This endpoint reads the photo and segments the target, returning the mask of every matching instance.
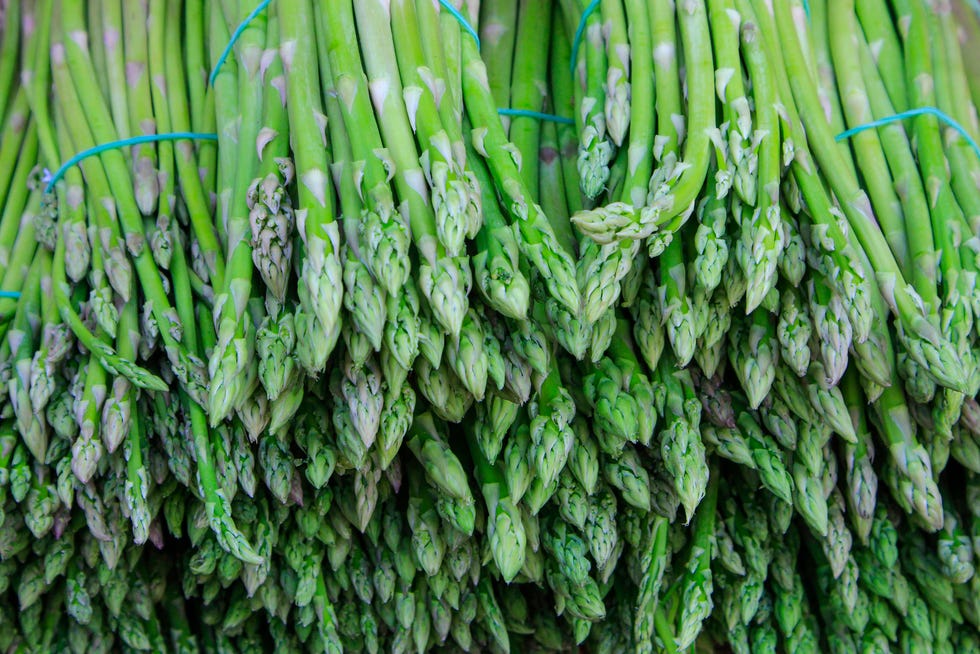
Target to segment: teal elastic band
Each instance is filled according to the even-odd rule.
[[[232,35],[229,41],[218,58],[209,78],[209,86],[213,86],[216,76],[229,55],[234,45],[247,27],[260,13],[266,9],[272,0],[263,0],[259,4],[238,26]]]
[[[498,115],[517,117],[526,117],[553,122],[561,124],[574,125],[574,120],[569,118],[545,113],[531,110],[506,108],[502,108],[497,111]]]
[[[476,43],[477,49],[480,50],[481,46],[480,40],[477,32],[463,15],[451,4],[446,0],[439,0],[439,4],[448,11],[473,38]]]
[[[4,291],[0,290],[0,298],[13,299],[19,299],[22,294],[18,292],[8,291]]]
[[[851,128],[839,134],[835,137],[837,141],[847,139],[861,132],[922,115],[930,115],[934,116],[954,129],[964,138],[980,159],[980,147],[961,125],[945,113],[935,107],[927,106],[906,111]]]
[[[211,133],[177,132],[171,133],[137,136],[101,144],[82,151],[75,155],[61,166],[54,174],[47,178],[45,192],[50,192],[54,186],[64,175],[67,170],[87,158],[103,152],[128,146],[152,142],[182,140],[198,140],[217,141],[217,134]]]
[[[809,0],[802,0],[802,4],[806,14],[807,18],[809,19],[811,15],[810,5],[809,4]]]
[[[577,55],[586,24],[588,19],[595,10],[600,5],[600,0],[593,0],[583,12],[572,42],[571,59],[571,71],[574,72],[577,59]]]

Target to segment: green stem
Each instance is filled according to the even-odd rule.
[[[27,35],[26,52],[28,56],[22,63],[22,78],[31,80],[29,86],[23,87],[26,91],[30,109],[38,125],[41,153],[49,166],[58,166],[60,160],[49,109],[49,101],[51,77],[50,62],[50,35],[52,23],[52,15],[53,0],[41,0],[35,8],[34,19],[36,27],[33,33]],[[2,155],[0,155],[0,165],[2,165]],[[0,146],[0,154],[4,150]]]
[[[167,24],[175,21],[167,21],[167,0],[150,0],[149,11],[148,75],[150,82],[153,110],[158,129],[164,134],[172,131],[168,102],[169,89],[165,72],[165,57]],[[176,206],[175,185],[174,143],[170,141],[161,141],[158,146],[159,201],[155,226],[150,233],[150,248],[160,268],[169,269],[173,246],[169,232]]]
[[[479,31],[482,55],[487,64],[487,78],[490,92],[497,107],[510,107],[511,80],[517,30],[518,0],[500,0],[492,2],[479,3]]]
[[[151,303],[153,314],[169,352],[174,356],[181,354],[179,343],[181,330],[164,288],[160,273],[146,245],[146,238],[124,157],[118,150],[108,150],[99,155],[117,207],[117,216],[129,250],[135,261],[135,266],[145,299]],[[64,0],[63,5],[63,27],[66,34],[77,36],[66,40],[55,56],[56,47],[52,47],[52,60],[57,64],[59,58],[64,57],[79,95],[80,103],[94,138],[98,143],[116,140],[108,110],[102,98],[92,92],[96,88],[95,75],[81,40],[74,40],[85,33],[80,0]]]
[[[905,62],[901,43],[896,32],[896,23],[893,19],[886,0],[856,0],[856,10],[864,36],[869,44],[874,44],[876,49],[875,62],[885,86],[892,105],[900,112],[909,109],[909,97],[906,82]]]
[[[13,171],[15,167],[32,166],[36,163],[38,144],[38,120],[31,120],[31,109],[28,103],[28,95],[22,86],[14,96],[3,127],[4,138],[0,146],[0,170]],[[7,212],[9,199],[11,204],[17,205],[17,194],[22,193],[27,189],[25,184],[17,184],[17,173],[13,175],[7,174],[0,181],[0,205]]]
[[[500,207],[489,170],[467,142],[474,174],[482,192],[483,224],[475,239],[476,253],[472,258],[476,285],[489,305],[506,316],[519,320],[526,319],[529,306],[530,287],[527,279],[520,268],[520,256],[515,236]]]
[[[362,196],[366,211],[359,219],[357,234],[364,261],[377,279],[393,297],[400,292],[412,270],[409,258],[410,241],[406,221],[396,210],[387,170],[395,165],[386,151],[376,119],[357,43],[357,34],[353,13],[344,3],[338,11],[317,13],[338,95],[342,100],[339,104],[350,143],[353,165],[362,171]]]
[[[585,20],[581,46],[578,52],[578,61],[572,62],[575,66],[576,92],[576,126],[579,136],[578,168],[581,188],[585,196],[591,200],[596,199],[604,189],[610,177],[609,167],[614,157],[614,147],[608,136],[605,118],[605,93],[604,84],[607,78],[607,61],[602,32],[601,16],[595,10]],[[588,0],[563,0],[567,20],[571,20],[573,25],[578,25],[579,21],[589,4]]]
[[[879,134],[876,130],[865,130],[855,135],[849,140],[884,234],[899,265],[906,274],[910,269],[910,246],[906,239],[902,208],[892,180]],[[861,73],[860,58],[854,56],[855,49],[859,48],[857,26],[853,1],[836,2],[832,0],[827,8],[827,17],[831,24],[827,30],[842,103],[848,127],[853,127],[871,122],[874,118],[869,98]],[[843,131],[843,125],[833,125],[834,131]]]
[[[190,221],[207,269],[210,274],[209,282],[213,288],[221,288],[223,283],[225,263],[216,231],[209,200],[202,183],[196,155],[196,144],[191,141],[180,141],[173,144],[181,196],[186,206]],[[195,105],[193,75],[185,77],[185,64],[180,55],[181,28],[176,20],[167,20],[165,63],[168,108],[172,131],[181,132],[199,128],[197,114],[201,110]],[[168,16],[178,15],[181,5],[180,0],[169,0],[167,11]],[[191,14],[195,9],[200,12],[199,0],[188,0],[185,4],[185,14]],[[188,33],[185,37],[189,51],[193,42],[193,33]],[[198,75],[203,78],[205,74],[202,67]],[[189,87],[190,97],[186,91]],[[188,60],[187,65],[194,63]]]
[[[21,228],[22,215],[27,205],[29,193],[28,178],[37,161],[38,138],[36,124],[32,121],[22,128],[24,136],[23,152],[17,159],[16,163],[7,168],[0,168],[12,172],[6,176],[9,181],[12,192],[7,198],[0,198],[2,209],[0,215],[0,280],[4,277],[10,262],[16,237]]]
[[[29,199],[23,217],[23,222],[11,250],[12,254],[0,283],[0,289],[13,292],[19,292],[22,287],[28,269],[38,247],[36,238],[35,217],[41,212],[42,196],[40,190],[35,190]],[[0,337],[5,332],[7,325],[15,310],[17,303],[15,298],[0,298]]]
[[[0,121],[6,116],[6,111],[9,99],[15,87],[15,76],[18,71],[18,58],[21,36],[21,18],[22,4],[16,0],[11,0],[5,3],[4,12],[4,22],[0,32],[4,37],[0,52]]]
[[[563,12],[555,12],[550,57],[550,86],[552,94],[552,103],[555,114],[566,119],[571,119],[576,115],[575,102],[575,82],[569,71],[571,64],[571,42],[565,30],[557,29]],[[556,127],[562,176],[565,186],[565,202],[569,217],[584,207],[576,163],[578,143],[578,136],[575,124],[560,123]],[[556,234],[562,241],[563,246],[571,253],[577,253],[577,242],[578,238],[567,221],[562,221],[561,225],[556,227]],[[647,165],[647,175],[642,178],[643,192],[645,196],[651,165]],[[642,159],[639,164],[639,169],[644,168]],[[637,174],[638,180],[642,175],[642,169]],[[649,80],[652,86],[652,70]],[[652,154],[647,153],[648,161]],[[652,145],[652,133],[649,138]]]
[[[714,68],[706,8],[703,3],[681,0],[676,10],[686,71],[687,109],[682,162],[687,165],[679,175],[668,165],[665,178],[659,179],[655,170],[653,181],[661,182],[658,189],[651,181],[652,202],[654,209],[654,228],[667,224],[669,231],[676,231],[693,212],[696,199],[705,181],[711,153],[709,132],[715,125]],[[658,134],[673,139],[676,132],[672,124],[672,115],[662,116],[659,108],[661,88],[658,84]],[[654,17],[654,41],[657,42],[658,17]]]
[[[410,122],[403,100],[403,88],[400,81],[396,54],[386,2],[382,0],[355,0],[354,6],[359,37],[370,35],[375,47],[364,50],[363,55],[371,93],[384,142],[395,164],[395,184],[399,198],[407,212],[413,241],[422,259],[418,271],[420,287],[441,326],[451,335],[458,335],[468,306],[467,295],[471,285],[469,263],[464,256],[452,256],[438,239],[438,231]]]
[[[628,149],[628,175],[619,199],[636,207],[645,205],[647,188],[652,172],[655,129],[655,94],[653,56],[653,42],[647,4],[641,0],[626,0],[626,11],[629,28],[629,44],[631,52],[630,90],[632,109],[630,115]]]
[[[318,346],[312,368],[322,369],[340,334],[341,322],[339,316],[342,303],[342,271],[339,257],[340,233],[335,217],[329,174],[329,164],[326,149],[317,145],[326,142],[320,121],[324,114],[321,100],[315,34],[315,21],[310,3],[306,0],[280,4],[280,16],[283,44],[295,44],[291,55],[283,59],[287,82],[287,103],[290,133],[299,189],[297,209],[306,215],[301,235],[305,249],[299,285],[302,311],[321,333],[323,342]]]
[[[237,81],[239,66],[235,57],[230,56],[223,64],[209,89],[207,97],[214,109],[206,115],[214,117],[214,130],[218,135],[218,147],[202,152],[202,166],[204,162],[204,156],[213,153],[216,158],[213,172],[216,178],[217,206],[217,227],[219,238],[223,245],[226,256],[229,250],[227,228],[233,194],[237,155],[237,150],[234,146],[237,131],[236,122],[238,118],[239,102]],[[209,44],[227,43],[230,36],[220,9],[212,6],[209,30]],[[212,65],[215,65],[217,54],[213,54]],[[218,53],[222,47],[217,47]]]
[[[129,107],[127,101],[127,93],[126,64],[124,52],[124,44],[123,13],[121,0],[102,0],[102,27],[103,33],[110,107],[116,132],[120,138],[126,138],[131,136]]]
[[[257,137],[262,121],[263,86],[260,73],[261,59],[266,43],[267,15],[259,14],[243,31],[235,49],[235,57],[238,67],[237,95],[236,115],[239,121],[235,134],[225,131],[235,123],[231,107],[222,107],[226,97],[217,91],[218,83],[216,79],[216,107],[219,113],[219,150],[229,150],[237,155],[231,160],[221,161],[231,167],[222,169],[222,193],[229,192],[222,200],[226,233],[226,268],[223,285],[215,290],[215,322],[217,326],[218,342],[210,357],[209,418],[212,425],[217,425],[248,399],[254,366],[254,332],[247,309],[252,292],[253,267],[247,192],[258,171]],[[252,2],[240,0],[237,13],[243,17],[252,11]],[[218,77],[229,69],[227,62]]]
[[[831,22],[840,19],[839,14],[830,14],[829,9],[829,0],[813,0],[808,2],[808,14],[806,23],[797,19],[797,34],[804,25],[812,32],[814,79],[827,121],[836,135],[845,130],[845,117],[842,111],[842,106],[844,90],[838,88],[840,84],[837,59],[832,59],[832,38],[839,36],[832,34]],[[847,142],[840,142],[839,147],[842,154],[842,159],[848,165],[853,176],[858,176]],[[806,15],[800,0],[792,0],[795,16]],[[851,62],[857,62],[852,56]],[[852,7],[851,18],[854,13]]]
[[[533,0],[521,0],[517,21],[513,67],[510,78],[510,108],[542,112],[546,106],[545,81],[547,76],[548,60],[542,53],[549,45],[549,32],[542,33],[542,25],[552,24],[550,3]],[[523,116],[510,117],[509,138],[521,156],[520,172],[532,198],[539,198],[539,144],[542,124],[540,119]]]
[[[148,29],[149,21],[147,2],[133,2],[123,1],[125,67],[128,85],[129,125],[135,135],[157,134],[157,129],[153,108],[150,80],[148,47],[149,39]],[[147,216],[151,216],[157,206],[159,190],[156,174],[156,149],[153,142],[134,146],[132,155],[133,177],[134,188],[131,192],[141,212]],[[84,24],[80,20],[75,23],[74,29],[84,30]],[[66,10],[75,0],[63,2]],[[65,34],[71,36],[72,32],[66,23]],[[114,140],[100,138],[99,142]]]
[[[957,31],[948,5],[933,6],[930,16],[930,40],[934,49],[936,86],[937,106],[955,119],[976,142],[979,138],[977,112],[971,100]],[[970,182],[980,176],[980,160],[967,141],[953,127],[943,124],[941,130],[950,169],[949,179],[953,192],[973,235],[980,229],[980,196],[975,182]]]
[[[419,156],[431,194],[431,201],[437,235],[449,256],[456,256],[463,252],[470,219],[466,214],[470,201],[465,169],[466,157],[461,138],[454,143],[445,129],[437,107],[435,94],[439,80],[433,78],[434,72],[427,67],[415,9],[408,0],[395,0],[390,3],[392,44],[397,55],[397,67],[400,73],[403,95],[411,125],[420,147]]]
[[[539,271],[547,284],[549,294],[575,315],[580,309],[580,295],[575,279],[574,264],[570,255],[560,244],[550,224],[524,184],[511,152],[515,146],[507,141],[488,86],[485,67],[472,39],[466,37],[463,41],[464,87],[467,113],[474,128],[472,135],[474,147],[487,161],[497,189],[505,199],[515,227],[521,252]]]
[[[189,107],[191,129],[197,132],[205,131],[205,115],[207,111],[207,84],[209,69],[206,59],[206,42],[207,34],[206,9],[204,0],[188,0],[184,5],[183,15],[184,35],[183,42],[184,46],[183,57],[179,48],[171,55],[177,61],[182,62],[181,75],[186,75],[187,87],[180,87],[181,91],[186,88],[188,101],[185,109]],[[179,26],[180,22],[173,20],[174,26]]]

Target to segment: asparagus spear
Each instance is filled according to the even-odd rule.
[[[487,68],[487,77],[494,103],[500,107],[510,107],[510,87],[517,30],[518,0],[505,0],[497,3],[482,3],[476,6],[479,13],[478,25],[481,49],[485,59],[489,64]]]
[[[299,275],[298,290],[301,308],[296,317],[297,330],[302,338],[313,338],[313,345],[308,351],[306,347],[298,349],[301,363],[310,372],[321,371],[340,334],[341,325],[340,310],[342,299],[342,266],[339,258],[340,240],[339,225],[335,220],[327,157],[323,147],[326,141],[323,123],[325,119],[319,93],[319,80],[312,8],[307,0],[297,0],[280,8],[282,39],[280,46],[286,78],[287,107],[298,189],[297,222],[303,245],[302,266]]]
[[[22,7],[18,3],[6,2],[3,8],[3,26],[4,42],[3,47],[0,51],[0,117],[3,117],[15,84],[15,75],[17,71],[18,50],[20,45],[20,28]],[[30,17],[30,6],[26,10]]]
[[[714,121],[712,69],[711,49],[707,46],[710,38],[705,5],[694,2],[681,2],[677,8],[682,46],[686,59],[689,118],[686,127],[686,138],[682,157],[676,157],[676,141],[671,141],[669,133],[659,126],[657,131],[668,138],[662,143],[663,161],[652,177],[646,206],[638,211],[623,203],[612,203],[600,210],[580,212],[573,217],[574,222],[588,235],[600,242],[620,241],[626,238],[644,239],[656,234],[651,245],[655,253],[664,243],[687,219],[693,211],[697,196],[706,178],[710,156],[709,131]],[[669,68],[676,63],[674,39],[654,28],[655,49],[660,42],[670,46],[656,50],[655,64]],[[671,13],[666,6],[652,12],[651,21],[663,21]],[[657,101],[660,106],[663,92],[658,88]]]
[[[477,253],[472,259],[476,285],[487,304],[505,316],[518,320],[524,320],[528,310],[530,287],[520,267],[520,254],[514,232],[506,220],[499,204],[490,174],[484,162],[478,158],[471,142],[467,140],[467,150],[470,155],[472,169],[482,191],[483,224],[476,236]]]
[[[833,147],[833,139],[828,125],[817,118],[819,102],[812,86],[808,84],[802,69],[802,57],[797,43],[790,38],[792,20],[786,7],[775,7],[775,19],[781,43],[785,50],[786,73],[801,117],[811,126],[807,141],[814,149],[814,153],[831,186],[840,199],[843,211],[874,265],[881,289],[902,327],[900,334],[911,355],[929,368],[936,381],[957,390],[962,390],[965,381],[961,362],[949,342],[930,325],[927,318],[919,308],[919,301],[906,282],[877,225],[868,199],[841,161],[839,151]]]
[[[466,154],[461,137],[454,142],[444,127],[437,108],[439,88],[433,71],[426,66],[419,31],[419,25],[414,8],[406,1],[396,0],[390,8],[394,49],[398,54],[398,68],[401,74],[402,92],[409,119],[421,150],[420,159],[431,194],[432,209],[438,238],[450,256],[461,254],[470,220],[466,213],[472,205],[469,196],[472,191],[466,166]]]
[[[148,48],[149,8],[148,3],[123,3],[123,35],[125,63],[128,91],[129,128],[137,135],[152,135],[158,133],[152,103]],[[160,190],[157,175],[157,159],[156,150],[152,143],[135,146],[132,156],[133,180],[133,195],[143,215],[150,216],[157,205]],[[124,138],[130,135],[128,131],[118,136]]]
[[[515,228],[515,233],[521,252],[544,277],[550,295],[573,313],[578,313],[580,296],[575,283],[571,258],[558,242],[539,205],[535,203],[521,179],[518,167],[511,151],[514,146],[507,142],[495,110],[486,80],[486,69],[471,39],[466,38],[462,43],[465,72],[463,88],[467,111],[473,128],[472,136],[474,148],[486,159],[498,190],[504,197]]]
[[[467,438],[471,455],[476,466],[476,474],[489,513],[488,536],[495,563],[505,581],[510,582],[516,577],[524,563],[526,540],[523,519],[509,494],[508,486],[499,468],[489,462],[477,440],[472,428],[467,428]]]

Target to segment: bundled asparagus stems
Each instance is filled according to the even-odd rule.
[[[0,652],[511,652],[871,652],[980,651],[980,288],[979,15],[943,0],[496,0],[275,0],[257,10],[253,0],[0,0]],[[62,168],[76,153],[101,146],[99,153]]]

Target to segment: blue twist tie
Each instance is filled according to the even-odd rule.
[[[585,28],[587,20],[600,4],[600,0],[593,0],[583,12],[572,42],[571,59],[570,69],[574,73],[576,64],[578,51]]]
[[[503,116],[524,117],[533,118],[568,125],[574,125],[574,120],[569,118],[541,112],[530,110],[506,108],[497,109],[498,114]]]
[[[961,125],[948,115],[935,107],[928,106],[913,109],[902,112],[861,125],[854,127],[839,134],[834,138],[838,142],[849,138],[861,132],[907,119],[925,115],[930,115],[934,116],[958,132],[968,143],[976,155],[980,158],[980,147]]]
[[[22,293],[11,291],[4,291],[0,290],[0,298],[13,299],[19,299]]]
[[[263,0],[259,4],[238,26],[232,35],[229,41],[220,55],[217,60],[214,68],[209,77],[209,86],[213,86],[216,77],[220,69],[230,54],[234,45],[251,22],[254,19],[271,4],[271,0]]]
[[[171,133],[138,136],[104,143],[82,151],[75,155],[62,165],[54,174],[47,177],[47,184],[45,188],[45,193],[50,192],[54,186],[64,175],[67,170],[87,158],[103,152],[128,146],[153,142],[183,140],[198,140],[217,141],[217,134],[211,133],[177,132]]]
[[[464,16],[451,4],[446,0],[439,0],[439,4],[449,12],[460,24],[464,30],[470,34],[475,41],[478,50],[480,51],[481,45],[479,37],[476,31]]]

